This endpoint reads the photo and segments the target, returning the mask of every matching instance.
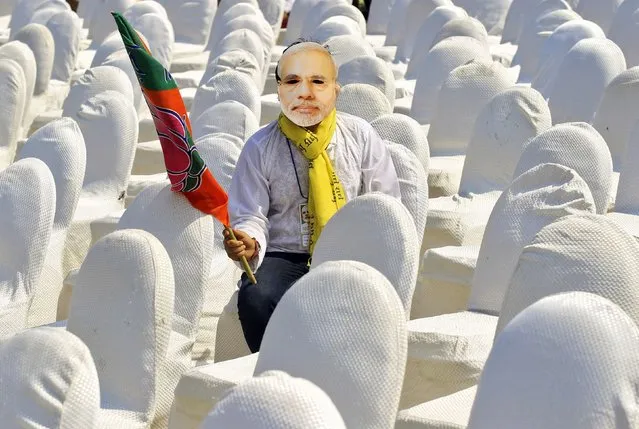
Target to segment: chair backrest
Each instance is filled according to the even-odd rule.
[[[382,91],[388,100],[392,107],[395,103],[395,79],[392,70],[387,62],[379,58],[371,56],[360,56],[343,64],[339,68],[338,81],[342,86],[354,83],[362,83],[371,85]]]
[[[421,0],[417,1],[413,0],[396,0],[391,11],[385,43],[386,46],[400,45],[406,37],[414,38],[421,24],[438,6],[452,6],[453,2],[449,0]],[[411,29],[410,34],[407,33],[407,29]]]
[[[362,38],[359,25],[357,22],[350,18],[345,16],[334,16],[327,19],[318,26],[313,31],[310,37],[311,39],[323,44],[328,40],[333,37],[344,35],[350,35]]]
[[[333,16],[346,16],[358,23],[360,30],[360,34],[362,37],[366,36],[366,19],[358,7],[344,2],[338,2],[335,4],[331,4],[331,6],[322,12],[320,16],[320,23]]]
[[[595,204],[587,184],[574,170],[557,164],[541,164],[515,178],[511,185],[503,192],[493,208],[485,230],[478,256],[473,278],[468,309],[495,315],[499,314],[521,251],[543,227],[562,217],[573,214],[595,213]]]
[[[626,62],[623,51],[613,42],[607,39],[588,38],[577,42],[566,55],[558,70],[548,96],[554,124],[577,121],[592,122],[594,115],[608,85],[615,77],[626,69]]]
[[[55,7],[59,8],[61,10],[70,10],[69,4],[63,0],[21,0],[16,2],[12,12],[9,27],[11,31],[10,35],[12,39],[17,32],[30,23],[32,18],[37,12],[39,9]]]
[[[133,0],[102,0],[96,2],[88,25],[89,31],[89,37],[92,41],[91,48],[95,49],[101,44],[112,31],[117,30],[114,20],[111,17],[110,13],[113,12],[123,13],[137,1]]]
[[[411,214],[415,224],[417,235],[418,249],[421,249],[424,228],[425,230],[428,208],[428,189],[427,174],[421,163],[413,153],[407,148],[399,144],[390,143],[388,148],[398,177],[400,188],[401,200]]]
[[[636,160],[639,159],[639,121],[637,121],[633,127],[628,142],[621,166],[614,210],[616,212],[639,215],[639,196],[636,191],[639,184],[639,170],[636,166]]]
[[[395,288],[405,309],[406,319],[409,314],[415,285],[419,258],[419,248],[415,223],[408,209],[396,199],[384,194],[374,193],[357,197],[350,201],[335,214],[324,228],[314,250],[311,266],[311,270],[326,261],[351,260],[363,262],[378,270],[387,277]],[[347,236],[355,239],[344,240]]]
[[[552,123],[550,111],[546,102],[535,89],[524,87],[514,87],[497,94],[481,111],[477,118],[467,150],[458,194],[465,197],[472,193],[481,193],[505,189],[513,180],[513,174],[521,155],[524,145],[532,138],[551,127]]]
[[[143,34],[153,57],[159,61],[162,66],[168,70],[171,64],[173,55],[173,47],[175,40],[174,29],[168,18],[156,13],[147,13],[140,16],[132,18],[130,23],[136,31]]]
[[[272,29],[262,16],[256,14],[254,15],[243,15],[222,23],[221,28],[212,30],[216,33],[211,35],[207,48],[212,51],[221,52],[217,49],[217,45],[230,33],[237,30],[251,30],[258,35],[262,44],[262,52],[263,64],[270,64],[270,51],[274,44],[274,38]]]
[[[605,90],[602,100],[596,112],[593,123],[594,128],[600,133],[605,140],[612,155],[614,171],[619,171],[623,162],[632,129],[638,117],[639,103],[637,99],[639,95],[639,67],[634,67],[620,73],[611,81]]]
[[[254,55],[260,67],[261,77],[260,83],[257,87],[259,93],[262,93],[268,75],[270,59],[265,56],[266,50],[258,35],[253,31],[249,29],[241,29],[233,31],[223,38],[210,52],[209,59],[209,63],[223,54],[233,50],[242,49],[247,51]],[[254,76],[252,79],[256,79]]]
[[[257,0],[243,0],[241,1],[225,0],[219,2],[218,6],[211,25],[210,32],[206,45],[210,47],[210,39],[213,37],[218,37],[218,33],[225,28],[226,23],[235,18],[246,15],[260,15],[261,13]]]
[[[458,67],[451,72],[443,83],[438,95],[433,118],[430,126],[428,138],[432,153],[464,154],[471,138],[476,119],[486,104],[496,95],[510,87],[514,84],[512,77],[508,74],[507,69],[498,62],[475,61],[465,65]]]
[[[259,122],[251,110],[247,107],[239,102],[232,100],[228,100],[217,104],[207,109],[193,121],[193,136],[196,140],[208,134],[221,133],[226,133],[234,136],[240,139],[244,144],[259,128]]]
[[[209,414],[202,424],[202,429],[212,429],[224,427],[238,427],[260,429],[277,429],[281,428],[298,429],[346,429],[343,420],[339,412],[327,394],[311,382],[302,378],[295,378],[282,371],[268,371],[258,376],[244,382],[231,389]]]
[[[395,113],[383,115],[370,123],[382,139],[404,146],[410,150],[419,161],[423,167],[425,172],[428,173],[430,161],[430,151],[426,135],[419,124],[413,119],[405,115]]]
[[[595,215],[574,215],[562,218],[543,228],[523,250],[511,279],[510,286],[503,303],[497,328],[498,333],[524,309],[544,297],[558,293],[576,291],[593,293],[609,299],[621,307],[637,323],[639,319],[639,267],[634,262],[639,255],[639,245],[635,239],[616,223],[605,216]]]
[[[54,41],[54,57],[51,78],[57,80],[64,82],[69,82],[76,65],[77,56],[79,52],[81,35],[80,34],[81,27],[76,14],[71,11],[63,11],[55,14],[45,24],[51,33]]]
[[[103,65],[104,63],[110,55],[124,48],[124,44],[121,36],[117,30],[109,34],[104,40],[97,48],[93,57],[91,64],[91,68]],[[140,33],[137,34],[144,38],[144,36]]]
[[[463,8],[467,11],[469,15],[480,21],[487,31],[491,34],[500,34],[503,28],[506,15],[511,4],[511,0],[483,0],[479,1],[475,0],[459,0],[455,3],[459,6]]]
[[[115,91],[105,91],[89,99],[81,105],[75,114],[71,116],[78,124],[82,132],[86,147],[86,168],[83,185],[83,194],[93,195],[112,200],[123,200],[130,176],[138,138],[138,118],[134,107],[130,100],[120,93]]]
[[[5,168],[13,162],[16,153],[18,134],[20,130],[25,103],[26,95],[25,89],[26,85],[24,74],[21,67],[16,61],[9,59],[0,59],[0,92],[4,101],[0,105],[0,136],[2,136],[2,141],[0,147],[0,170]]]
[[[37,69],[36,60],[34,55],[28,45],[19,41],[14,40],[4,45],[0,46],[0,58],[4,58],[11,59],[19,64],[23,72],[25,81],[25,96],[22,115],[26,118],[29,112],[31,100],[34,93]]]
[[[593,196],[597,209],[597,213],[603,214],[607,212],[611,200],[612,162],[609,149],[600,134],[590,125],[583,123],[571,123],[557,125],[543,132],[528,142],[523,149],[521,157],[515,169],[514,178],[537,165],[545,163],[554,163],[566,166],[576,171],[588,184]]]
[[[71,11],[68,7],[61,6],[61,2],[54,2],[49,5],[44,6],[35,11],[30,20],[29,23],[35,23],[45,25],[48,20],[56,14],[60,12]]]
[[[155,13],[160,15],[168,19],[168,14],[165,7],[157,1],[153,0],[142,0],[135,3],[128,8],[123,14],[123,15],[129,22],[147,13]]]
[[[559,26],[546,40],[543,45],[539,56],[538,67],[532,80],[531,85],[546,97],[550,91],[550,87],[565,56],[578,41],[588,38],[605,38],[605,34],[601,28],[593,22],[585,20],[571,20]]]
[[[339,111],[363,118],[368,122],[371,122],[383,115],[392,113],[393,110],[390,103],[383,92],[371,85],[363,83],[352,83],[342,87],[339,95],[337,99],[336,108]]]
[[[293,5],[288,18],[287,29],[285,36],[284,45],[289,45],[301,37],[302,28],[308,14],[315,4],[324,0],[296,0]],[[342,2],[347,2],[347,0],[338,0]]]
[[[283,17],[285,10],[285,0],[259,0],[258,3],[264,17],[271,27],[273,31],[274,36],[279,34],[281,27]]]
[[[189,43],[199,45],[205,45],[209,37],[214,16],[215,16],[218,2],[215,0],[197,0],[186,2],[178,2],[171,0],[161,0],[160,3],[166,8],[169,19],[175,30],[175,41],[183,43]]]
[[[307,14],[302,24],[300,35],[300,38],[307,39],[311,38],[314,32],[328,17],[323,13],[335,5],[332,2],[323,0],[318,2],[313,5]],[[349,6],[345,1],[343,5]],[[338,1],[337,4],[341,4]]]
[[[424,21],[421,25],[416,35],[412,53],[410,57],[405,75],[406,79],[415,79],[418,67],[433,46],[433,40],[443,26],[449,21],[454,19],[463,17],[467,15],[464,9],[454,6],[440,6],[435,9]]]
[[[221,102],[231,100],[237,101],[249,108],[258,120],[261,115],[261,104],[259,91],[252,80],[246,74],[233,70],[229,70],[217,74],[211,78],[208,82],[197,89],[190,112],[192,117],[197,118],[207,109]]]
[[[592,21],[599,25],[605,33],[608,33],[614,17],[619,5],[624,1],[622,0],[580,0],[577,6],[576,11],[583,19]]]
[[[576,292],[555,295],[544,299],[526,309],[504,329],[497,339],[483,370],[470,418],[468,429],[503,429],[515,427],[523,429],[543,428],[552,429],[575,427],[586,429],[631,429],[636,423],[639,385],[639,331],[635,322],[616,304],[600,296]]]
[[[0,229],[1,233],[0,248],[0,324],[0,338],[5,338],[26,328],[27,312],[43,266],[52,231],[56,201],[54,180],[47,166],[39,159],[24,159],[16,162],[0,172]]]
[[[36,77],[34,89],[34,95],[38,95],[44,93],[48,87],[52,72],[55,53],[54,40],[52,35],[48,28],[40,24],[28,24],[15,34],[14,40],[20,41],[26,44],[33,52],[36,62]]]
[[[389,19],[391,14],[391,11],[395,2],[394,0],[377,0],[370,3],[367,21],[367,34],[376,35],[385,35],[387,32]]]
[[[374,49],[371,45],[363,41],[360,36],[350,35],[341,35],[330,37],[325,43],[337,66],[340,67],[345,64],[354,59],[362,56],[366,56],[376,58]]]
[[[422,62],[415,67],[415,75],[410,77],[417,79],[410,112],[410,116],[421,124],[430,124],[435,115],[438,95],[443,84],[453,70],[472,61],[490,61],[491,57],[487,48],[474,38],[460,37],[446,39],[435,46],[425,55]]]
[[[125,48],[121,48],[108,56],[102,64],[106,66],[112,66],[120,69],[124,71],[132,85],[133,95],[133,104],[137,112],[141,112],[143,107],[146,108],[146,104],[144,101],[141,88],[138,81],[137,76],[127,52]]]
[[[115,421],[125,418],[134,422],[150,422],[155,414],[160,395],[159,374],[168,350],[174,301],[174,279],[171,259],[158,239],[149,233],[138,230],[124,230],[111,233],[99,240],[89,251],[79,271],[73,291],[67,327],[68,331],[78,336],[89,348],[96,364],[100,385],[102,408],[107,409]],[[133,379],[137,388],[130,388]],[[107,415],[101,417],[108,424]]]
[[[200,81],[199,86],[205,84],[215,75],[224,71],[231,70],[238,71],[245,74],[251,78],[258,89],[262,86],[262,69],[259,64],[259,62],[254,53],[239,47],[234,49],[225,51],[218,56],[212,59],[208,64]]]
[[[79,338],[65,330],[46,327],[41,327],[23,331],[0,344],[0,366],[2,370],[2,386],[0,390],[0,418],[5,429],[19,429],[25,427],[26,422],[36,422],[43,427],[66,429],[80,429],[97,427],[99,421],[100,403],[100,394],[98,377],[95,365],[89,349]]]
[[[488,35],[486,29],[480,21],[471,17],[462,17],[464,16],[447,21],[440,29],[439,32],[435,35],[431,44],[431,48],[444,39],[452,37],[470,37],[476,39],[487,47],[489,46],[488,41]]]
[[[267,326],[255,370],[256,375],[272,370],[281,370],[293,376],[307,379],[326,392],[341,414],[347,427],[388,429],[394,426],[405,368],[407,343],[406,324],[402,305],[392,285],[380,272],[363,263],[336,260],[318,266],[295,283],[280,300]],[[332,293],[325,293],[328,287]]]
[[[131,83],[126,74],[121,69],[111,66],[98,66],[86,70],[82,76],[76,81],[70,89],[69,93],[62,106],[63,111],[61,116],[72,116],[79,110],[81,105],[91,98],[105,91],[118,91],[128,100],[133,104],[133,88]]]
[[[571,6],[564,0],[538,0],[534,1],[524,0],[513,0],[507,14],[502,33],[501,43],[505,43],[518,44],[525,27],[531,22],[533,22],[543,15],[556,10],[571,10]]]
[[[635,14],[639,7],[639,0],[627,0],[620,4],[614,17],[608,33],[608,38],[614,42],[620,47],[624,54],[628,68],[639,65],[639,51],[636,47],[634,42],[637,29],[637,24]]]

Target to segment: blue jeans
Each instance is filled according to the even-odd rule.
[[[238,294],[238,313],[246,341],[252,353],[258,352],[268,322],[279,301],[285,293],[297,280],[308,272],[308,262],[311,255],[280,252],[267,252],[259,269],[256,273],[257,285],[252,284],[243,273]]]

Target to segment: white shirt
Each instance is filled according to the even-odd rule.
[[[251,261],[255,269],[260,266],[266,251],[278,251],[294,253],[309,253],[308,245],[304,245],[299,207],[307,202],[308,192],[308,161],[294,145],[290,145],[278,126],[277,121],[273,121],[254,134],[245,144],[238,160],[229,191],[229,211],[232,228],[244,231],[260,243],[259,259]],[[381,192],[400,199],[399,181],[386,144],[367,121],[338,111],[335,133],[327,148],[328,155],[344,189],[348,201],[359,195],[371,192]]]

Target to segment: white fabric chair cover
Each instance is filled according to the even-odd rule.
[[[0,248],[2,263],[1,296],[0,301],[0,338],[6,338],[26,328],[28,309],[40,277],[52,231],[56,201],[54,180],[47,166],[39,159],[27,159],[16,162],[0,172],[0,229],[3,233]]]
[[[612,154],[614,171],[619,171],[623,163],[627,145],[632,130],[636,121],[639,117],[636,112],[639,108],[639,104],[636,97],[639,97],[639,67],[634,67],[621,73],[610,82],[605,90],[602,100],[596,112],[593,123],[594,128],[600,133],[605,140]]]
[[[259,7],[264,17],[271,27],[275,36],[278,34],[281,27],[283,17],[285,4],[284,0],[259,0]]]
[[[209,40],[207,48],[209,50],[221,53],[218,46],[225,37],[234,31],[239,30],[250,30],[256,33],[262,43],[262,52],[263,64],[268,64],[270,61],[270,51],[274,44],[274,37],[272,29],[262,16],[256,15],[242,15],[227,22],[223,22],[220,28],[212,30],[214,31]]]
[[[199,87],[195,95],[190,112],[190,117],[197,118],[207,109],[221,102],[231,100],[237,101],[249,108],[259,120],[261,113],[260,95],[257,88],[249,77],[243,73],[234,70],[230,70],[219,73],[214,76],[205,84]]]
[[[212,59],[207,66],[205,71],[200,80],[195,86],[200,86],[207,83],[213,77],[217,74],[229,70],[234,70],[245,74],[251,78],[259,90],[262,85],[263,75],[260,63],[253,53],[243,49],[233,49],[222,53],[218,56]]]
[[[369,8],[367,23],[367,34],[372,35],[386,35],[392,8],[395,2],[394,0],[377,0],[375,1],[371,1]]]
[[[302,377],[314,383],[328,394],[341,414],[347,427],[370,428],[390,428],[394,426],[400,394],[406,356],[406,336],[403,306],[389,281],[379,272],[363,263],[337,260],[318,266],[292,286],[280,301],[267,326],[255,370],[256,375],[272,370],[282,370],[295,377]],[[326,288],[330,284],[331,293],[326,295]]]
[[[45,25],[51,33],[54,41],[55,50],[51,78],[57,80],[68,83],[75,68],[78,53],[80,48],[81,30],[77,15],[71,11],[64,11],[56,14],[47,21]]]
[[[48,20],[58,13],[66,11],[71,11],[69,7],[67,7],[60,2],[52,2],[51,5],[47,5],[39,8],[32,16],[29,23],[35,23],[45,25]]]
[[[11,38],[13,38],[17,32],[30,23],[33,16],[39,9],[48,8],[58,8],[61,10],[70,10],[69,4],[63,0],[21,0],[15,2],[15,6],[11,15],[11,20],[8,27],[11,29]]]
[[[556,163],[574,169],[588,184],[593,196],[598,213],[603,214],[607,212],[611,198],[612,170],[612,159],[606,143],[599,133],[590,125],[583,123],[569,123],[554,126],[528,142],[523,149],[521,157],[515,169],[515,177],[537,165],[544,163]]]
[[[173,47],[175,40],[174,30],[172,24],[167,18],[155,13],[148,13],[141,16],[132,18],[130,23],[136,31],[143,34],[153,57],[159,61],[165,69],[169,69],[172,61],[173,53]]]
[[[335,214],[324,228],[314,250],[311,266],[311,271],[326,261],[353,260],[368,264],[386,276],[397,291],[405,310],[406,318],[408,318],[416,279],[418,264],[418,242],[415,225],[411,214],[400,201],[384,194],[374,193],[357,197],[346,204],[340,211]],[[346,232],[351,237],[357,237],[357,240],[344,240]],[[375,235],[370,233],[372,228],[376,229]]]
[[[541,428],[554,429],[573,427],[588,429],[630,429],[636,424],[639,380],[639,332],[633,320],[615,303],[594,294],[576,292],[556,295],[543,299],[525,310],[498,336],[480,382],[468,425],[469,429],[501,429],[515,427],[523,429]],[[495,406],[502,410],[495,414]],[[586,379],[588,387],[583,386]]]
[[[611,24],[618,7],[624,0],[607,0],[603,1],[599,0],[580,0],[576,9],[576,12],[584,19],[592,21],[599,25],[605,33],[608,33]]]
[[[0,344],[0,366],[2,370],[2,387],[0,391],[0,418],[5,429],[20,429],[35,423],[41,427],[65,429],[82,429],[98,427],[100,407],[100,393],[97,371],[90,352],[86,345],[74,335],[64,330],[44,327],[26,330]]]
[[[530,82],[538,68],[541,51],[546,41],[557,28],[567,22],[580,19],[579,15],[571,10],[556,10],[541,16],[535,20],[530,22],[523,28],[521,36],[519,40],[518,48],[512,60],[511,66],[520,66],[519,82]]]
[[[105,427],[148,427],[156,414],[164,412],[166,392],[162,391],[160,374],[168,353],[174,300],[174,280],[171,259],[158,239],[149,233],[137,230],[115,231],[102,238],[91,248],[78,274],[72,297],[67,329],[81,339],[88,346],[95,361],[99,377],[102,407],[100,422]]]
[[[359,24],[351,18],[344,16],[333,16],[323,22],[311,33],[310,38],[313,40],[323,44],[329,39],[336,36],[345,35],[349,35],[361,37],[361,34]]]
[[[337,66],[340,67],[356,58],[358,58],[362,56],[375,57],[375,51],[367,42],[363,41],[361,37],[353,35],[341,35],[339,36],[334,36],[325,41],[325,43]]]
[[[330,17],[335,16],[335,14],[325,15],[325,12],[334,6],[341,4],[348,6],[352,6],[344,2],[338,2],[335,4],[332,2],[323,0],[315,3],[308,12],[302,24],[299,38],[308,39],[312,38],[313,33],[324,21]]]
[[[628,0],[622,2],[618,6],[607,34],[610,39],[614,41],[625,31],[629,22],[634,20],[633,15],[639,6],[639,0]]]
[[[314,5],[323,0],[295,0],[292,8],[290,12],[285,37],[283,44],[285,45],[289,45],[301,37],[302,28],[309,12],[313,7]],[[338,0],[346,4],[347,0]]]
[[[476,392],[476,385],[467,389],[417,405],[413,407],[400,411],[397,418],[395,429],[437,429],[441,428],[450,429],[466,429],[472,406]]]
[[[52,72],[55,53],[54,40],[48,28],[40,24],[28,24],[15,34],[14,40],[20,41],[28,45],[33,52],[36,62],[37,69],[34,90],[34,95],[38,95],[44,93],[48,87]]]
[[[281,371],[267,371],[261,375],[244,382],[230,390],[223,400],[219,402],[202,424],[201,429],[231,428],[276,429],[284,428],[295,429],[346,429],[343,420],[337,409],[327,394],[311,382],[301,378],[295,378]]]
[[[487,30],[480,21],[471,17],[460,17],[448,21],[442,26],[431,42],[431,48],[444,39],[452,37],[468,37],[475,38],[487,47],[489,46]]]
[[[410,57],[405,75],[406,79],[417,79],[417,71],[424,58],[432,48],[434,46],[433,41],[441,28],[449,21],[454,19],[463,17],[467,15],[465,10],[461,8],[453,6],[440,6],[435,9],[424,21],[420,27],[416,36],[413,51]]]
[[[410,150],[421,164],[428,175],[430,160],[430,152],[427,137],[417,122],[408,116],[394,113],[388,115],[384,115],[371,122],[371,124],[377,133],[385,140],[404,146]]]
[[[96,49],[92,59],[90,68],[92,68],[103,65],[103,64],[110,55],[125,47],[121,36],[117,30],[115,30],[108,35],[100,45]]]
[[[128,8],[122,15],[130,22],[135,19],[140,17],[145,14],[150,13],[154,13],[158,14],[163,17],[169,19],[168,14],[165,7],[161,4],[154,0],[142,0],[135,3]]]
[[[541,49],[538,62],[538,68],[531,83],[532,87],[539,90],[546,98],[549,92],[550,87],[565,56],[568,52],[578,41],[588,38],[605,38],[605,34],[601,28],[593,22],[585,20],[571,20],[559,26],[545,41]]]
[[[532,1],[526,0],[513,0],[507,14],[502,34],[501,43],[505,43],[518,44],[524,29],[531,21],[533,22],[543,15],[558,10],[572,10],[571,6],[564,0],[536,0]]]
[[[79,2],[77,9],[77,13],[80,18],[83,19],[83,27],[88,28],[89,23],[96,6],[97,0],[83,0]]]
[[[123,48],[111,54],[107,58],[101,65],[116,67],[124,71],[132,85],[133,93],[133,104],[137,112],[141,113],[148,108],[144,101],[141,89],[134,69],[126,49]]]
[[[360,10],[352,4],[348,4],[345,2],[339,2],[331,5],[329,1],[330,7],[323,11],[319,17],[319,23],[323,22],[333,16],[343,16],[348,17],[357,22],[360,28],[360,33],[362,37],[366,36],[366,19]],[[312,11],[309,16],[313,13]]]
[[[639,172],[636,167],[636,163],[639,147],[639,120],[630,132],[628,142],[621,165],[619,180],[614,210],[616,212],[639,215],[639,201],[636,190],[639,185]]]
[[[417,81],[409,115],[421,124],[429,124],[434,117],[437,104],[437,97],[443,83],[454,69],[471,61],[490,61],[491,57],[486,47],[475,39],[464,37],[446,39],[434,46],[425,56],[420,64],[416,66],[414,76]]]
[[[404,0],[396,0],[392,8],[385,42],[385,46],[400,45],[407,36],[414,40],[416,36],[420,26],[429,15],[439,6],[451,6],[454,4],[449,0],[428,0],[424,1]],[[410,34],[406,31],[410,28]]]
[[[217,9],[217,0],[196,0],[185,2],[170,0],[161,0],[160,3],[166,8],[169,19],[173,26],[175,31],[175,38],[176,42],[186,43],[200,45],[206,45],[211,29],[211,25]]]
[[[251,16],[260,15],[261,13],[257,0],[245,1],[237,1],[237,2],[226,0],[219,3],[217,11],[215,14],[211,25],[210,34],[206,45],[207,49],[211,47],[211,39],[215,38],[220,41],[228,31],[225,31],[227,23],[235,18],[247,15]]]
[[[0,147],[0,169],[6,168],[13,162],[16,152],[18,138],[21,131],[21,121],[24,110],[26,95],[25,91],[26,85],[24,74],[19,64],[12,59],[0,59],[0,94],[2,94],[3,101],[0,105],[0,137],[2,140]]]
[[[512,86],[514,82],[504,66],[497,62],[475,61],[466,65],[458,67],[451,72],[443,83],[438,95],[428,135],[428,139],[432,154],[459,155],[464,153],[471,138],[475,122],[482,109],[495,95]]]
[[[13,41],[1,46],[0,47],[0,58],[6,58],[11,59],[19,64],[23,72],[25,81],[25,97],[23,103],[23,111],[21,114],[22,119],[21,124],[26,125],[26,120],[30,110],[30,107],[35,87],[37,68],[35,56],[27,44],[17,41]]]
[[[639,6],[639,1],[635,0],[627,0],[620,4],[614,17],[608,33],[608,38],[614,42],[620,47],[624,54],[628,67],[633,67],[639,65],[639,51],[635,45],[637,25],[635,14]]]
[[[579,291],[597,294],[614,302],[627,312],[635,322],[639,319],[639,290],[637,284],[639,277],[639,267],[633,263],[639,255],[639,245],[635,239],[612,220],[605,216],[593,215],[574,215],[560,219],[542,229],[521,253],[517,267],[511,278],[510,285],[502,306],[497,330],[498,334],[524,309],[542,298],[557,293]]]
[[[244,105],[234,100],[229,100],[217,104],[207,109],[198,117],[193,122],[193,136],[196,140],[208,134],[221,133],[226,133],[241,139],[242,143],[246,142],[259,128],[259,124],[257,119],[250,109]]]
[[[418,247],[421,248],[423,233],[426,223],[428,208],[428,189],[427,174],[418,158],[407,147],[390,142],[389,149],[398,178],[400,187],[401,201],[411,214],[414,222],[418,241]]]
[[[91,16],[90,21],[88,26],[89,30],[89,38],[92,40],[91,47],[96,48],[101,44],[112,31],[117,30],[116,24],[109,13],[114,12],[123,13],[136,2],[133,0],[103,0],[95,3],[94,10]]]
[[[383,115],[392,113],[392,108],[390,103],[383,92],[371,85],[363,83],[352,83],[342,87],[337,99],[336,108],[339,111],[363,118],[368,122],[371,122]]]
[[[270,61],[270,57],[269,48],[265,47],[258,35],[254,31],[247,29],[241,29],[233,31],[223,38],[210,52],[209,59],[209,63],[214,59],[229,51],[238,49],[243,49],[254,55],[260,65],[261,75],[261,83],[257,88],[260,93],[264,87],[268,73],[268,65]]]
[[[626,69],[626,63],[623,53],[616,44],[607,39],[588,38],[577,42],[566,55],[558,70],[548,95],[549,103],[553,118],[553,123],[557,124],[576,121],[591,122],[608,85],[615,77]]]
[[[42,160],[48,167],[52,174],[55,183],[56,205],[51,237],[42,271],[29,311],[29,326],[36,326],[51,323],[56,321],[58,299],[67,273],[63,271],[62,260],[68,230],[77,206],[85,174],[86,158],[86,150],[83,136],[77,123],[72,118],[62,118],[45,125],[30,136],[20,153],[20,158],[36,158]]]
[[[62,106],[62,116],[72,116],[79,110],[81,105],[91,98],[105,91],[115,91],[119,92],[128,100],[133,104],[133,87],[125,72],[116,67],[110,66],[98,66],[86,70],[82,76],[73,84]]]
[[[371,56],[360,56],[343,64],[339,67],[338,80],[339,84],[343,86],[354,83],[360,83],[372,85],[384,93],[392,108],[395,102],[395,80],[392,70],[386,62],[379,58]]]
[[[500,34],[503,28],[505,19],[511,2],[508,0],[490,0],[486,1],[468,0],[460,0],[455,3],[459,6],[463,8],[467,11],[469,15],[479,20],[488,32],[492,34]]]

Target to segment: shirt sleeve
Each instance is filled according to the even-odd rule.
[[[385,143],[375,130],[371,127],[368,127],[362,131],[362,137],[364,141],[362,163],[361,167],[362,173],[362,193],[380,192],[392,196],[401,200],[401,196],[399,182],[395,168],[389,151]]]
[[[254,141],[249,140],[244,147],[240,155],[233,175],[229,192],[229,214],[232,227],[246,233],[257,240],[260,246],[259,256],[250,262],[251,268],[256,271],[263,261],[268,241],[269,222],[267,216],[269,209],[269,187],[267,179],[264,174],[263,165],[259,148]]]

